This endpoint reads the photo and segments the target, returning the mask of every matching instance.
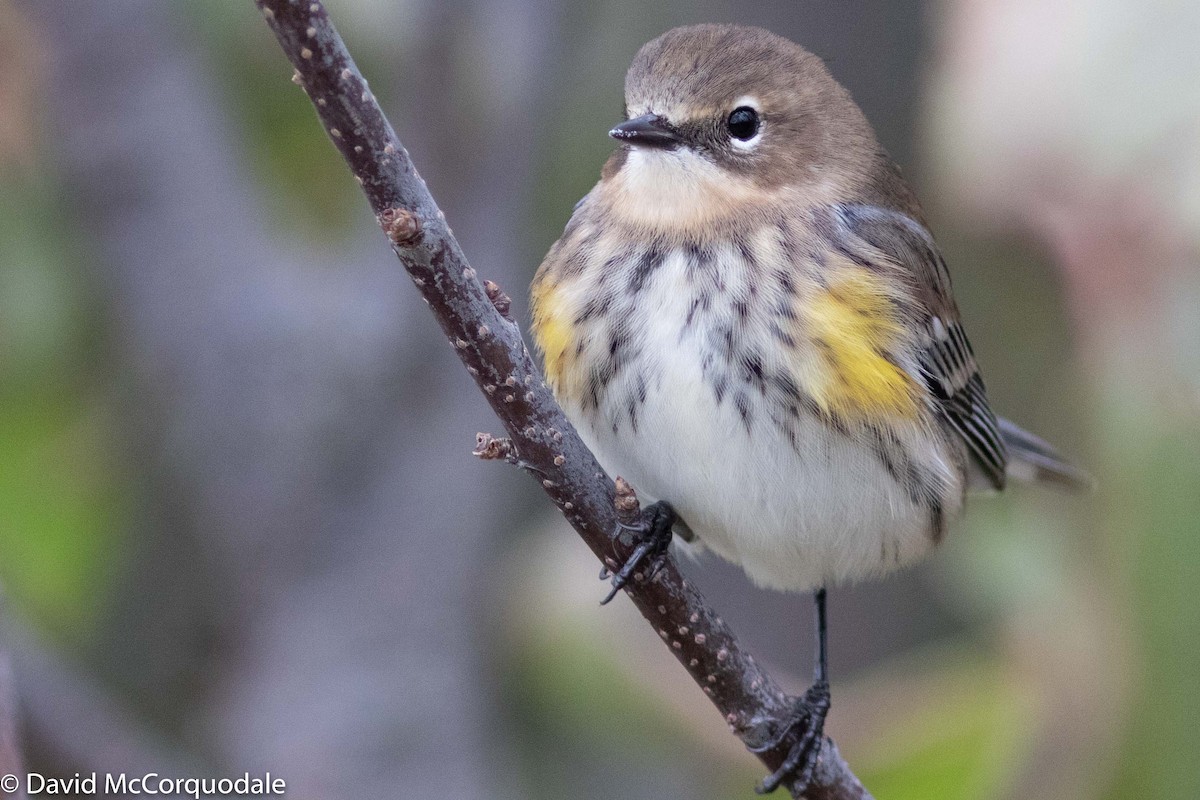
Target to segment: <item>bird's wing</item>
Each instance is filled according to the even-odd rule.
[[[834,206],[835,244],[845,248],[847,257],[869,261],[880,254],[893,261],[910,274],[922,326],[920,362],[921,376],[945,418],[965,441],[989,480],[997,488],[1004,488],[1007,454],[996,417],[990,407],[973,352],[962,326],[945,263],[929,232],[919,223],[907,215],[875,206],[846,204]]]

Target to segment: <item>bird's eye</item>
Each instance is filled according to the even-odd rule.
[[[758,133],[760,125],[759,115],[753,108],[746,106],[740,106],[732,111],[727,120],[727,127],[731,136],[739,140],[746,141],[750,140]]]

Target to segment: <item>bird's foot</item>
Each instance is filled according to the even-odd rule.
[[[601,570],[600,576],[601,580],[611,579],[611,592],[600,602],[607,605],[639,570],[647,580],[653,578],[664,562],[672,539],[672,529],[677,520],[677,516],[673,508],[665,502],[659,501],[642,510],[638,521],[632,525],[621,525],[622,529],[634,535],[636,544],[633,551],[624,564],[612,572],[606,568]]]
[[[750,749],[756,753],[768,752],[780,746],[794,731],[797,735],[795,742],[783,763],[756,788],[757,794],[769,794],[786,782],[791,781],[800,788],[800,795],[807,789],[813,777],[824,739],[823,728],[830,706],[830,692],[828,682],[818,681],[811,686],[802,697],[796,698],[792,715],[782,732],[764,745]]]

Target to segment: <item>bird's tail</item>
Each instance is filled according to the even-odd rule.
[[[1094,481],[1090,475],[1071,464],[1048,443],[1004,418],[998,418],[998,428],[1008,452],[1007,476],[1021,481],[1046,483],[1074,491],[1094,489]]]

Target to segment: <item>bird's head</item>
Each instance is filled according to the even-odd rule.
[[[609,131],[622,145],[605,166],[604,179],[631,215],[659,224],[700,225],[705,220],[754,207],[763,202],[780,202],[787,191],[808,190],[818,199],[825,186],[845,187],[856,182],[877,163],[879,149],[872,130],[847,92],[835,81],[819,58],[792,42],[763,29],[730,25],[698,25],[673,29],[641,47],[628,72],[625,85],[627,119]]]

